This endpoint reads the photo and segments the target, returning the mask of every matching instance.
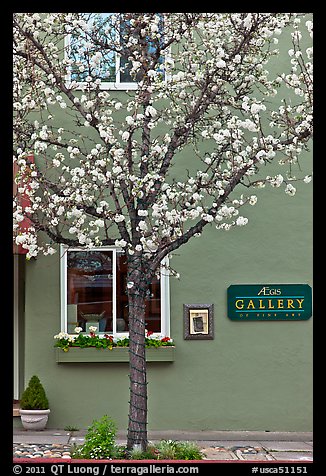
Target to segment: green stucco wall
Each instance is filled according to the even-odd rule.
[[[258,205],[245,211],[250,221],[247,226],[224,232],[209,227],[201,238],[195,239],[179,251],[170,263],[181,273],[181,280],[170,279],[171,306],[171,335],[176,341],[176,355],[174,363],[149,363],[149,428],[154,429],[312,431],[312,320],[297,322],[234,322],[228,319],[226,294],[229,284],[272,283],[306,283],[312,285],[312,186],[301,184],[295,197],[290,197],[276,189],[260,190]],[[34,373],[39,375],[47,391],[51,408],[49,427],[62,427],[72,424],[82,429],[104,414],[108,414],[116,420],[120,429],[126,428],[128,411],[128,363],[56,364],[53,335],[60,330],[59,254],[50,257],[40,257],[26,263],[25,345],[25,381]],[[183,339],[183,303],[214,303],[215,339],[210,341],[187,341]]]
[[[233,322],[227,316],[227,287],[232,284],[302,283],[312,285],[312,186],[296,182],[297,194],[291,198],[281,190],[270,188],[251,192],[258,196],[258,204],[240,212],[249,219],[249,224],[226,232],[207,226],[201,238],[195,238],[177,252],[170,263],[181,275],[180,280],[170,279],[171,315],[171,334],[176,344],[175,362],[148,363],[149,414],[148,421],[149,429],[230,430],[312,431],[312,319],[296,322]],[[83,428],[105,414],[112,416],[121,430],[127,428],[129,390],[128,363],[56,364],[53,336],[60,331],[60,273],[59,254],[47,257],[39,257],[26,263],[25,318],[25,383],[34,373],[39,376],[47,391],[51,409],[48,427],[62,428],[67,425]],[[183,340],[183,304],[214,303],[215,338],[211,340],[191,341]],[[311,151],[301,158],[302,174],[311,173]],[[277,169],[266,169],[266,174],[277,173]],[[66,119],[62,116],[63,128]]]

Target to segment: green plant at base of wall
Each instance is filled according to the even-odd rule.
[[[99,459],[107,459],[115,457],[118,455],[118,450],[115,443],[116,431],[116,426],[113,420],[105,414],[101,419],[93,421],[92,425],[89,427],[85,436],[85,442],[81,446],[77,446],[73,448],[71,455],[72,458]]]
[[[155,446],[159,456],[158,459],[186,460],[201,460],[203,457],[199,447],[193,442],[186,441],[162,440]]]
[[[119,459],[142,460],[146,459],[161,460],[201,460],[203,456],[200,449],[194,442],[169,440],[162,440],[155,444],[148,445],[147,450],[143,451],[136,449],[132,451],[128,451],[125,446],[117,445],[115,441],[116,435],[116,426],[113,420],[105,414],[101,419],[93,421],[92,425],[89,427],[85,436],[85,441],[81,446],[74,445],[71,452],[71,458],[76,459]]]
[[[66,425],[64,428],[65,432],[66,431],[72,432],[79,431],[79,428],[73,425]]]

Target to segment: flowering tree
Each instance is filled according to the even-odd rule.
[[[257,200],[251,189],[268,185],[282,189],[289,195],[295,195],[295,180],[311,181],[311,176],[294,176],[300,153],[307,148],[312,135],[312,47],[301,47],[303,39],[308,43],[312,34],[312,22],[302,14],[234,13],[132,13],[114,14],[48,13],[16,13],[14,17],[14,158],[16,170],[17,195],[14,200],[14,241],[27,250],[27,258],[55,252],[54,243],[90,248],[112,244],[125,250],[128,266],[127,290],[129,306],[130,362],[130,402],[128,436],[128,447],[147,446],[147,385],[145,355],[145,302],[149,284],[159,271],[163,259],[201,233],[210,224],[221,230],[244,225],[249,221],[238,212],[244,204],[254,205]],[[276,46],[283,31],[291,31],[292,39],[288,70],[272,77],[269,65],[279,53]],[[118,76],[131,84],[128,93],[105,89],[106,83],[117,83]],[[277,175],[266,176],[264,165],[272,162],[281,169]],[[23,207],[20,198],[29,197],[29,206]],[[27,228],[20,225],[27,216],[31,225]],[[28,161],[30,154],[35,155],[35,164]]]

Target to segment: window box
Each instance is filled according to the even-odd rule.
[[[59,348],[55,349],[56,353],[56,363],[85,363],[87,362],[91,363],[98,362],[129,362],[129,347],[115,347],[111,350],[107,349],[87,348],[72,347],[66,352]],[[157,348],[146,348],[146,362],[173,362],[174,360],[175,346],[164,346]]]

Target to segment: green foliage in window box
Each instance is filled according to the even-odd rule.
[[[76,328],[77,335],[72,335],[62,332],[54,336],[56,340],[55,346],[60,348],[66,352],[72,347],[86,348],[91,347],[102,349],[107,349],[111,350],[115,347],[129,347],[129,337],[122,337],[115,338],[111,335],[105,334],[101,336],[92,331],[88,334],[81,333],[80,328]],[[174,346],[174,342],[170,337],[164,336],[163,337],[155,336],[150,332],[146,332],[145,342],[146,348],[157,348],[167,346]]]
[[[20,408],[23,410],[40,410],[49,409],[49,403],[44,388],[39,379],[38,376],[34,375],[31,378],[25,390],[23,391],[20,402]]]

